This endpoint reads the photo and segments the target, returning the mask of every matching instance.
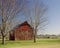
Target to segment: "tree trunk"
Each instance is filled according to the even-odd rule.
[[[36,36],[34,34],[34,43],[36,43]]]
[[[36,43],[36,30],[34,30],[34,43]]]
[[[2,36],[2,43],[4,46],[5,41],[4,43],[4,36]]]

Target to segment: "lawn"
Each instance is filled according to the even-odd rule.
[[[38,42],[34,43],[33,40],[20,41],[7,41],[6,40],[5,45],[2,45],[0,40],[0,48],[60,48],[60,39],[37,39],[37,41]]]

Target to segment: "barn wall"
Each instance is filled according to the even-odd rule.
[[[16,29],[15,32],[15,40],[29,40],[33,39],[33,32],[32,28],[31,28],[27,25],[23,25],[25,26],[22,26]]]
[[[14,32],[14,36],[15,40],[32,40],[33,38],[33,30],[31,26],[26,22],[24,22],[24,23],[20,25],[16,28],[13,30],[12,31],[13,34]],[[11,35],[13,35],[12,33]]]

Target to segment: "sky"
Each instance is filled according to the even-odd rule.
[[[38,34],[42,33],[43,34],[57,34],[55,35],[60,34],[60,0],[42,0],[44,4],[46,4],[47,9],[48,8],[45,14],[43,15],[48,17],[48,22],[47,29],[45,31],[41,32],[40,31],[39,29]],[[22,15],[19,14],[17,18],[18,19],[15,19],[16,21],[21,20],[19,21],[24,20],[25,20],[25,17],[20,18]],[[19,16],[20,16],[20,17],[19,18]]]
[[[46,28],[47,29],[41,32],[39,29],[38,34],[42,34],[40,33],[45,34],[56,34],[54,35],[60,34],[60,0],[42,0],[43,2],[46,6],[48,8],[45,14],[43,15],[48,17],[48,24]],[[21,22],[21,20],[22,18],[22,20],[25,20],[25,17],[23,17],[20,19],[20,18],[21,17],[18,17]],[[20,16],[20,14],[18,15]],[[16,18],[16,20],[17,20],[17,19]]]
[[[57,34],[55,35],[60,34],[60,0],[44,0],[44,3],[47,5],[48,9],[45,15],[46,16],[48,16],[48,23],[49,21],[48,26],[45,32],[42,33],[47,34]]]

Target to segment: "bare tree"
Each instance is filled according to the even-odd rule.
[[[47,21],[47,19],[43,16],[47,8],[46,7],[43,3],[40,2],[39,4],[38,0],[36,0],[31,7],[26,7],[25,5],[24,10],[24,12],[23,12],[26,17],[27,17],[27,19],[33,28],[34,38],[34,44],[36,41],[36,37],[38,29],[39,26],[43,27],[45,26],[41,26],[46,23],[43,23]],[[33,0],[33,1],[34,1],[35,0]],[[40,28],[39,27],[39,29],[40,29]]]
[[[2,19],[1,21],[2,21],[1,25],[1,29],[2,39],[2,44],[4,44],[4,39],[7,34],[8,31],[10,30],[11,24],[12,19],[16,17],[14,16],[18,16],[16,15],[21,12],[24,7],[24,6],[26,2],[26,0],[0,0],[0,15]]]

